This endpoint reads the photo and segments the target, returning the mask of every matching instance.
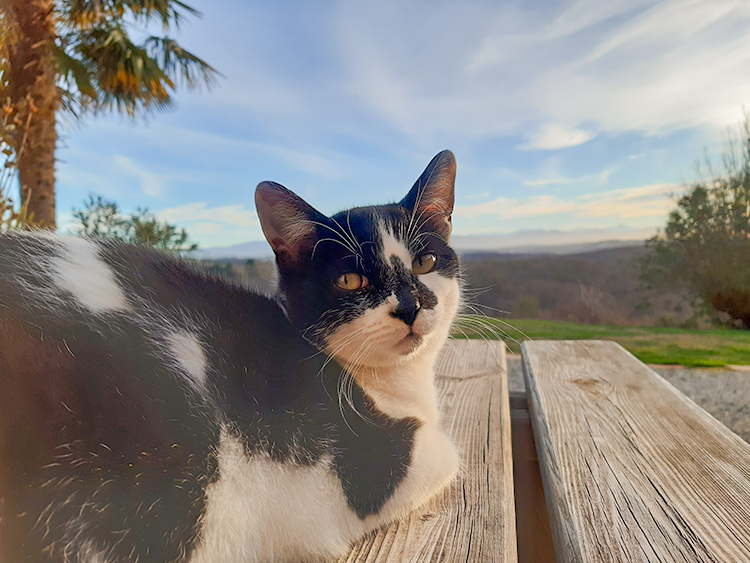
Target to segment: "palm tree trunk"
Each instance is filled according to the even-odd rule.
[[[10,65],[8,93],[15,115],[16,130],[12,140],[17,157],[22,202],[26,204],[34,222],[49,228],[55,228],[55,150],[57,138],[55,117],[59,104],[59,95],[55,81],[56,75],[52,49],[56,37],[53,0],[9,0],[12,18],[17,24],[18,40],[10,49]]]

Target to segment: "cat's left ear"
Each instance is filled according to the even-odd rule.
[[[448,243],[452,229],[451,218],[454,205],[454,191],[456,171],[456,162],[453,153],[448,150],[444,150],[435,156],[407,195],[399,204],[411,212],[419,223],[425,222]]]
[[[264,235],[273,249],[279,263],[287,265],[297,262],[302,254],[313,246],[315,239],[316,225],[326,220],[324,216],[291,191],[283,186],[274,182],[262,182],[257,186],[255,196],[256,208]]]

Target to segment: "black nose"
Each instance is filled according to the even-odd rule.
[[[392,316],[401,320],[408,326],[412,326],[420,309],[419,301],[412,294],[407,296],[402,296],[399,300],[397,309],[391,313]]]

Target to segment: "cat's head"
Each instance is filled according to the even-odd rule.
[[[273,182],[262,182],[256,190],[256,205],[264,233],[275,253],[279,272],[279,287],[290,320],[307,339],[345,365],[367,367],[394,365],[428,351],[436,352],[445,340],[458,307],[460,292],[458,258],[449,244],[456,166],[453,154],[444,150],[433,159],[409,192],[399,203],[350,209],[329,217],[319,212],[286,188]]]

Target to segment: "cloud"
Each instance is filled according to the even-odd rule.
[[[601,193],[584,194],[570,199],[565,199],[551,195],[537,195],[524,200],[500,197],[485,203],[456,207],[455,216],[467,219],[474,219],[480,217],[492,217],[503,220],[566,214],[577,218],[594,218],[631,219],[660,216],[664,216],[675,206],[671,196],[679,186],[675,184],[658,183],[639,187],[614,190]]]
[[[195,202],[165,209],[157,213],[164,220],[172,223],[185,224],[200,222],[204,229],[210,224],[221,225],[221,224],[242,227],[247,227],[260,224],[254,209],[247,209],[241,204],[211,207],[205,202]]]
[[[194,202],[160,210],[156,213],[159,218],[186,230],[190,236],[191,240],[197,240],[202,247],[207,247],[238,243],[262,238],[262,234],[255,210],[247,208],[241,204],[229,205],[211,206],[206,202]]]
[[[341,58],[330,78],[332,101],[347,109],[358,103],[366,124],[368,115],[386,123],[402,135],[424,142],[444,137],[474,141],[527,132],[525,148],[552,150],[579,145],[602,133],[640,132],[652,134],[705,125],[720,129],[735,121],[748,91],[747,69],[750,63],[745,29],[750,25],[750,3],[734,0],[655,0],[601,2],[593,0],[560,3],[542,11],[512,3],[408,3],[384,0],[375,4],[340,2],[333,28],[326,30],[337,43]]]
[[[523,150],[553,150],[577,146],[582,144],[592,139],[597,135],[594,132],[566,126],[559,124],[547,124],[540,129],[535,133],[526,136],[527,142],[517,147]]]
[[[542,177],[532,180],[524,180],[523,185],[529,187],[542,187],[552,185],[574,185],[591,183],[592,184],[603,184],[607,182],[616,169],[607,169],[597,174],[590,174],[578,177],[571,178],[556,174],[546,177]]]
[[[130,158],[123,155],[115,155],[114,160],[117,167],[123,172],[139,180],[140,184],[140,188],[144,195],[158,199],[163,198],[165,189],[164,182],[160,176],[149,172],[140,166]]]

